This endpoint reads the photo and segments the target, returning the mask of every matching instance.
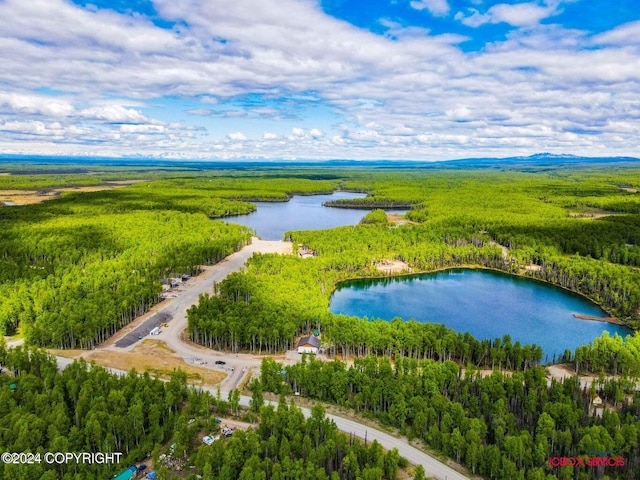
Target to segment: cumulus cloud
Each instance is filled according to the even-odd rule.
[[[292,129],[292,136],[294,137],[301,138],[305,136],[305,132],[304,129],[297,127],[296,127]]]
[[[18,114],[46,115],[54,117],[63,117],[73,115],[76,110],[71,103],[66,101],[42,95],[15,93],[4,93],[0,92],[0,112],[2,110]]]
[[[322,131],[316,128],[312,128],[307,130],[299,127],[294,127],[292,130],[292,135],[289,137],[293,140],[316,140],[321,139],[324,135]]]
[[[468,155],[533,153],[541,143],[549,151],[571,148],[573,153],[621,152],[628,155],[638,151],[640,61],[637,46],[639,25],[636,21],[595,36],[554,25],[541,25],[541,21],[560,12],[560,1],[497,4],[487,10],[477,1],[474,9],[456,13],[457,20],[475,27],[489,23],[503,23],[514,26],[507,38],[468,54],[456,46],[461,39],[388,23],[389,35],[376,35],[325,15],[317,2],[297,0],[221,0],[212,3],[193,0],[153,0],[160,17],[177,25],[174,29],[159,28],[142,15],[127,15],[97,8],[83,8],[64,0],[0,0],[0,147],[4,151],[121,154],[145,153],[150,155],[198,158],[245,158],[256,152],[265,157],[290,158],[453,158]],[[415,0],[412,6],[441,16],[451,13],[447,1]],[[186,103],[174,112],[162,103],[163,96]],[[268,132],[250,139],[244,133],[244,122],[251,122],[252,131]],[[174,113],[199,128],[169,122]],[[312,129],[315,108],[324,116]],[[291,134],[279,135],[270,132],[291,130]]]
[[[147,118],[139,111],[134,109],[126,108],[120,105],[107,105],[105,106],[99,106],[91,107],[80,112],[82,117],[114,123],[143,123],[147,121]]]
[[[247,137],[241,132],[235,132],[233,133],[229,133],[227,136],[229,140],[236,142],[242,142],[247,140]]]
[[[417,10],[422,10],[427,9],[432,15],[437,16],[444,16],[448,14],[450,10],[450,7],[447,0],[415,0],[410,2],[411,7]]]

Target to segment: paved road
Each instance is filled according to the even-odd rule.
[[[260,365],[260,359],[252,355],[235,355],[227,353],[217,352],[184,341],[182,334],[187,328],[187,311],[189,307],[198,303],[199,296],[204,293],[212,293],[213,285],[222,281],[231,273],[241,270],[248,259],[252,257],[254,253],[275,253],[290,250],[290,244],[280,241],[264,241],[254,237],[252,243],[241,250],[227,257],[216,265],[207,268],[195,284],[179,294],[168,306],[157,313],[165,313],[171,316],[171,320],[161,333],[153,338],[164,341],[167,345],[188,362],[212,367],[223,371],[228,374],[220,387],[229,390],[236,388],[240,383],[246,372]],[[225,365],[216,366],[215,361],[224,361]]]
[[[225,371],[229,374],[219,387],[225,399],[229,391],[237,387],[247,371],[260,365],[260,357],[245,354],[239,355],[225,354],[185,342],[181,336],[187,326],[187,309],[198,302],[199,295],[206,292],[211,292],[214,282],[220,282],[228,275],[243,268],[244,264],[255,252],[266,253],[282,252],[285,242],[273,241],[264,241],[254,238],[252,244],[226,258],[221,262],[205,270],[189,288],[179,293],[177,297],[157,310],[155,314],[136,328],[145,330],[151,325],[155,325],[158,316],[171,319],[161,333],[153,338],[163,341],[180,356],[193,363]],[[469,480],[468,477],[456,471],[429,455],[408,444],[407,439],[395,437],[389,434],[342,417],[327,414],[327,417],[333,420],[339,430],[371,441],[375,439],[387,450],[397,448],[401,456],[407,458],[410,463],[423,465],[428,476],[441,480]],[[59,368],[63,368],[74,360],[57,356]],[[244,406],[249,406],[250,397],[241,396],[240,403]],[[209,391],[215,396],[217,392],[217,387],[200,387]],[[113,374],[126,374],[127,372],[118,369],[108,368]],[[309,409],[300,408],[307,419],[311,414]],[[111,350],[123,350],[116,344],[106,347]],[[215,365],[216,360],[226,362],[225,365]],[[124,348],[131,349],[133,344]]]
[[[386,433],[371,427],[365,426],[355,421],[329,414],[325,414],[326,417],[334,421],[338,429],[345,433],[351,433],[360,438],[365,439],[369,442],[376,440],[387,450],[397,448],[400,455],[404,457],[412,464],[416,465],[421,464],[425,469],[427,476],[440,480],[469,480],[469,478],[444,464],[438,460],[427,454],[408,444],[407,440],[403,438],[398,438]],[[240,406],[249,407],[250,397],[246,396],[240,396]],[[311,410],[307,408],[300,408],[305,418],[311,417]],[[216,395],[216,389],[212,387],[206,387],[205,389]],[[267,401],[265,403],[277,407],[277,402]]]
[[[215,265],[204,267],[204,272],[188,281],[185,288],[181,287],[173,292],[176,296],[153,308],[155,313],[114,343],[106,347],[98,347],[113,351],[131,350],[139,340],[139,336],[145,337],[154,327],[167,322],[167,326],[161,329],[161,333],[150,338],[163,341],[189,364],[220,371],[227,375],[221,384],[221,388],[229,390],[236,388],[240,385],[246,373],[259,367],[261,359],[257,356],[244,354],[238,355],[214,351],[197,345],[185,342],[182,336],[187,327],[187,309],[197,304],[202,293],[212,293],[214,284],[221,282],[231,273],[241,270],[254,253],[266,253],[289,252],[291,248],[291,243],[280,241],[264,241],[254,237],[251,244],[227,257]],[[224,362],[221,366],[215,362]]]
[[[376,440],[387,450],[397,448],[400,455],[404,457],[412,464],[416,465],[421,464],[425,469],[427,476],[440,480],[469,480],[469,478],[444,464],[438,460],[408,444],[407,440],[403,438],[398,438],[374,428],[364,425],[352,420],[326,413],[326,417],[334,421],[339,430],[346,433],[351,433],[360,438],[370,442]],[[57,357],[60,370],[70,364],[74,360],[62,357]],[[240,396],[240,406],[249,407],[250,397],[246,396]],[[217,387],[200,387],[204,390],[208,390],[215,398],[217,392]],[[306,419],[311,416],[311,410],[306,408],[300,408]],[[107,369],[115,374],[126,375],[126,371],[111,368]],[[220,388],[222,397],[226,398],[229,390]],[[277,402],[266,401],[265,403],[277,406]]]

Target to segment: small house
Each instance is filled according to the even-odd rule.
[[[301,353],[306,353],[317,354],[319,349],[320,343],[318,338],[314,336],[305,336],[307,337],[302,337],[298,343],[298,353],[303,354]]]

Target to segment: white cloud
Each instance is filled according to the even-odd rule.
[[[446,116],[449,118],[456,121],[468,121],[474,118],[470,109],[465,106],[457,107],[446,111]]]
[[[138,125],[127,124],[119,126],[122,133],[133,133],[156,134],[161,134],[167,131],[166,127],[162,125]]]
[[[549,1],[542,3],[535,2],[512,4],[498,4],[491,7],[486,13],[482,14],[476,9],[471,8],[466,15],[462,12],[457,12],[454,18],[471,27],[478,27],[487,23],[506,23],[518,27],[526,27],[539,24],[541,20],[545,19],[558,13],[559,0]]]
[[[241,132],[234,132],[236,133],[231,133],[227,135],[228,139],[235,142],[243,142],[247,140],[247,137]]]
[[[46,124],[41,121],[11,121],[0,124],[0,129],[1,131],[25,134],[30,135],[59,135],[61,132],[61,127],[59,123]]]
[[[336,136],[333,136],[332,140],[331,140],[333,144],[341,146],[345,144],[345,139],[342,137],[338,135],[334,135]]]
[[[122,15],[110,10],[84,9],[64,0],[0,0],[0,148],[6,152],[78,154],[137,154],[198,158],[246,158],[255,154],[275,158],[434,158],[535,152],[540,144],[550,151],[571,149],[572,153],[617,152],[636,155],[639,148],[637,91],[640,84],[640,59],[637,46],[638,23],[627,24],[597,36],[539,22],[559,12],[559,2],[502,4],[456,14],[457,19],[475,27],[485,23],[507,23],[521,28],[512,30],[504,41],[494,42],[481,51],[466,53],[457,47],[458,38],[449,35],[435,36],[424,30],[387,23],[389,36],[376,35],[325,15],[317,2],[302,0],[220,0],[211,3],[194,0],[154,0],[160,16],[179,25],[172,30],[158,28],[142,16]],[[422,2],[423,8],[443,12],[448,3]],[[187,111],[192,126],[170,122]],[[270,134],[291,129],[290,135]],[[325,117],[313,118],[315,108]],[[189,102],[175,108],[183,98]]]
[[[23,114],[46,115],[54,117],[64,117],[74,114],[75,110],[72,104],[66,101],[43,95],[12,93],[4,93],[0,92],[0,111],[7,109],[11,112],[18,114]]]
[[[466,14],[460,11],[455,14],[454,18],[469,27],[476,28],[484,24],[491,22],[492,17],[488,14],[480,14],[479,10],[473,9],[468,9],[468,13]]]
[[[146,117],[139,111],[134,109],[126,108],[120,105],[108,105],[104,106],[99,106],[91,107],[81,111],[80,114],[82,117],[114,123],[143,123],[147,121]]]
[[[207,108],[195,108],[187,110],[187,113],[194,115],[206,117],[209,116],[213,116],[215,112],[211,109]]]
[[[308,130],[298,127],[294,127],[292,130],[292,134],[289,138],[293,140],[316,140],[320,139],[324,136],[323,132],[316,128],[312,128]]]
[[[514,26],[523,26],[536,25],[542,20],[554,14],[555,8],[543,7],[535,3],[524,3],[522,4],[501,4],[493,6],[489,11],[492,23],[497,23],[504,22]]]
[[[305,132],[304,129],[296,127],[292,129],[292,136],[295,137],[300,138],[305,136]]]
[[[410,2],[410,6],[416,10],[420,10],[427,9],[432,15],[437,16],[444,16],[448,14],[450,10],[450,7],[447,0],[415,0]]]
[[[593,43],[598,45],[631,46],[638,46],[638,40],[640,37],[640,21],[637,21],[624,24],[610,31],[597,35],[592,39]]]

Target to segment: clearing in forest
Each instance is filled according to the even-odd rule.
[[[217,386],[228,376],[222,372],[189,364],[183,359],[175,355],[174,351],[163,341],[151,339],[144,339],[130,351],[93,350],[88,352],[84,350],[50,350],[51,353],[67,357],[76,358],[82,357],[89,362],[94,362],[98,365],[128,371],[135,368],[139,373],[147,372],[152,376],[157,376],[163,379],[169,379],[174,369],[180,369],[186,372],[188,383],[199,386]]]
[[[97,185],[74,187],[63,187],[49,188],[37,190],[0,190],[0,203],[4,203],[10,206],[16,206],[41,203],[45,201],[57,198],[64,192],[93,192],[117,188],[121,188],[131,184],[139,182],[141,180],[125,180],[121,181],[106,182],[101,185]]]

